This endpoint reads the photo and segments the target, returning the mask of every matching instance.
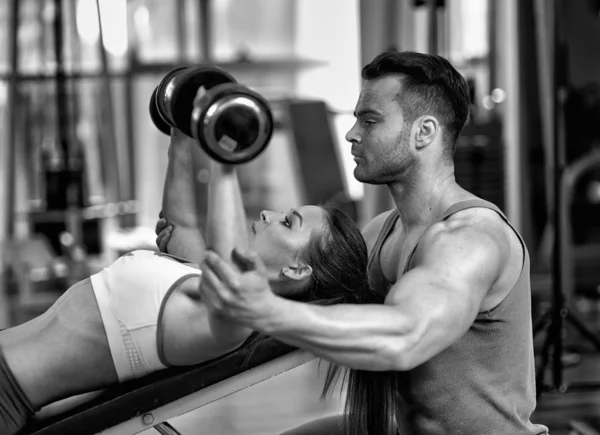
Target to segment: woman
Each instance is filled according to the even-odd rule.
[[[194,264],[200,264],[206,246],[229,259],[234,247],[248,247],[256,252],[266,264],[272,286],[282,296],[324,303],[372,301],[376,297],[369,289],[366,276],[367,254],[365,243],[357,227],[347,215],[332,207],[304,206],[283,214],[264,211],[248,231],[235,168],[212,163],[206,234],[206,240],[201,236],[195,211],[192,154],[195,142],[177,131],[173,131],[169,153],[169,162],[163,195],[163,213],[170,226],[163,228],[165,220],[156,229],[164,229],[156,242],[169,254],[150,251],[137,251],[124,255],[109,267],[68,289],[47,312],[29,322],[0,332],[0,433],[9,435],[17,432],[36,411],[48,404],[74,395],[97,390],[171,366],[198,364],[226,353],[241,345],[252,331],[223,321],[208,312],[199,293],[200,271]]]

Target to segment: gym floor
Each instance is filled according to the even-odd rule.
[[[542,423],[549,427],[551,435],[571,435],[569,425],[570,421],[594,418],[600,417],[600,389],[595,391],[585,392],[567,391],[566,393],[552,392],[543,393],[539,400],[537,409],[534,416],[533,421]],[[566,382],[581,382],[586,383],[591,382],[600,383],[600,374],[598,370],[600,366],[600,353],[581,353],[581,361],[577,366],[564,370],[564,378]],[[600,434],[600,429],[596,422],[595,431],[588,434],[590,435]]]
[[[322,380],[316,362],[310,362],[291,371],[204,407],[200,410],[169,421],[173,426],[183,433],[189,434],[250,435],[273,435],[314,418],[340,412],[341,408],[340,401],[335,399],[324,402],[319,402],[319,394]],[[549,427],[551,435],[571,435],[568,422],[578,419],[600,416],[600,390],[588,392],[546,392],[541,397],[532,421],[544,424]],[[564,370],[564,378],[566,382],[600,382],[600,354],[596,351],[575,332],[568,328],[565,343],[568,349],[577,350],[581,358],[580,363]],[[587,313],[586,320],[600,331],[600,310]],[[535,336],[538,347],[546,336],[543,332]],[[142,435],[154,435],[156,431],[148,430]]]

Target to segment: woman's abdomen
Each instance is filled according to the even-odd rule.
[[[85,279],[68,289],[47,312],[29,322],[9,330],[0,342],[3,347],[6,360],[14,375],[34,407],[40,407],[60,399],[84,392],[100,389],[117,382],[117,378],[102,321],[91,284],[89,279]],[[11,332],[19,336],[19,341],[10,339]]]

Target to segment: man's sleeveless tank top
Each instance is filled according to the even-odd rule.
[[[500,303],[491,309],[479,312],[475,320],[463,337],[431,359],[409,371],[398,373],[399,394],[407,406],[397,412],[400,432],[415,435],[445,435],[478,434],[519,435],[548,434],[546,426],[532,424],[529,419],[536,406],[535,377],[531,309],[530,278],[529,274],[530,262],[528,251],[521,237],[509,222],[505,215],[493,204],[479,198],[458,203],[449,208],[434,224],[443,221],[456,212],[473,207],[489,208],[497,212],[516,233],[523,247],[524,259],[521,272],[514,286]],[[369,271],[371,286],[385,296],[393,284],[384,277],[380,264],[380,251],[383,244],[392,231],[399,216],[396,209],[388,217],[370,254]],[[410,256],[404,274],[408,271],[416,246]]]

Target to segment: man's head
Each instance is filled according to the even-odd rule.
[[[425,162],[445,163],[451,164],[457,139],[468,118],[469,110],[469,90],[465,80],[446,59],[439,56],[410,52],[386,52],[379,55],[361,71],[365,81],[355,112],[357,121],[345,138],[353,144],[352,149],[357,165],[354,176],[360,181],[378,184],[389,183],[404,178]]]
[[[348,302],[359,302],[373,299],[374,295],[370,292],[366,273],[368,257],[366,245],[358,226],[346,213],[332,206],[305,206],[293,209],[286,213],[266,211],[261,212],[259,221],[253,223],[250,238],[250,246],[259,256],[265,265],[273,290],[280,295],[290,298],[319,303]]]

